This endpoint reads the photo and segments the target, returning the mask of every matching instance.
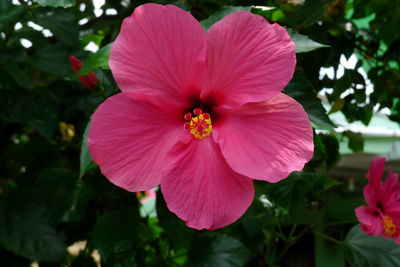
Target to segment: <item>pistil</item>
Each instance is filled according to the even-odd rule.
[[[193,113],[197,117],[193,117],[191,113],[186,113],[183,118],[187,121],[184,126],[195,138],[200,139],[210,135],[212,131],[212,125],[210,115],[207,113],[203,113],[202,109],[198,108],[193,109]]]

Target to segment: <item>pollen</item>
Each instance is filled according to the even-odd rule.
[[[59,130],[61,134],[62,140],[65,141],[70,142],[73,138],[75,135],[75,129],[74,125],[65,123],[66,122],[60,122],[59,125]]]
[[[200,108],[196,108],[193,113],[198,116],[194,117],[190,116],[189,117],[190,113],[185,114],[184,118],[189,121],[185,123],[185,129],[189,130],[192,135],[197,139],[201,139],[210,135],[212,131],[212,124],[210,116],[208,113],[203,113],[203,112]]]
[[[384,230],[387,235],[391,237],[397,236],[399,234],[398,232],[398,228],[397,226],[392,220],[389,216],[384,216],[382,220],[382,225],[383,223]]]

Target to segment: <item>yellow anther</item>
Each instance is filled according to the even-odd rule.
[[[398,234],[397,226],[392,220],[389,216],[384,216],[382,220],[382,222],[384,229],[385,233],[389,236],[392,237]]]
[[[73,138],[75,134],[75,130],[74,125],[65,123],[66,122],[60,122],[59,124],[59,128],[63,142],[64,141],[70,142]]]
[[[197,117],[191,118],[190,125],[190,132],[195,138],[200,139],[210,135],[212,131],[212,126],[211,119],[208,115],[204,116],[204,114],[199,114]]]

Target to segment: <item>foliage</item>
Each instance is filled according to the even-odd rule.
[[[400,264],[400,260],[398,256],[400,251],[400,247],[392,240],[379,237],[375,237],[366,235],[360,230],[360,225],[355,225],[349,232],[346,237],[345,242],[346,251],[348,254],[348,258],[350,263],[355,266],[396,266]]]
[[[118,188],[106,180],[90,157],[87,146],[87,137],[92,113],[103,100],[119,91],[108,67],[109,48],[118,33],[123,20],[143,1],[108,0],[98,11],[101,15],[96,16],[93,1],[75,0],[0,0],[0,162],[0,261],[7,266],[26,266],[35,261],[44,266],[48,263],[60,266],[94,266],[92,252],[99,251],[102,266],[288,266],[302,257],[294,251],[304,246],[314,248],[314,235],[321,225],[350,220],[350,224],[339,224],[333,235],[336,239],[326,238],[329,250],[344,250],[343,257],[352,266],[399,266],[399,248],[390,240],[366,236],[356,226],[350,230],[345,239],[343,233],[355,222],[355,215],[332,211],[339,201],[347,209],[352,210],[363,201],[359,184],[352,196],[347,192],[343,183],[325,175],[325,170],[332,168],[340,158],[338,139],[333,130],[334,126],[316,94],[324,88],[333,88],[325,93],[331,108],[330,113],[341,111],[349,122],[360,121],[367,126],[372,118],[372,107],[391,109],[391,120],[399,122],[400,85],[400,44],[399,15],[400,5],[399,1],[343,0],[281,0],[255,1],[246,0],[194,1],[155,1],[164,4],[174,4],[192,13],[206,29],[226,15],[239,10],[247,10],[285,26],[296,45],[297,57],[296,73],[284,92],[298,101],[306,111],[315,129],[324,131],[314,131],[315,155],[302,172],[294,172],[286,179],[276,184],[256,183],[256,196],[252,205],[242,218],[232,225],[214,232],[198,231],[188,228],[167,209],[161,195],[158,191],[155,216],[140,213],[142,207],[134,194]],[[72,54],[85,63],[78,76],[84,75],[94,71],[100,81],[97,89],[86,89],[73,72],[67,59]],[[343,76],[319,77],[320,67],[339,69],[341,57],[349,58],[352,54],[358,58],[354,69],[345,69]],[[363,151],[362,135],[345,131],[351,150]],[[304,266],[317,266],[321,255],[319,250],[307,249]],[[80,254],[71,254],[66,248],[79,241],[88,241]],[[100,48],[95,54],[84,48],[91,42]],[[369,82],[374,86],[373,92],[367,94],[366,88]],[[360,74],[359,67],[364,69],[370,81]]]

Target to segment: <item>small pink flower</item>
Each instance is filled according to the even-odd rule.
[[[97,85],[99,81],[95,73],[91,72],[91,73],[79,77],[80,80],[84,86],[90,89],[94,89],[97,88]],[[84,65],[83,62],[74,56],[69,56],[69,60],[72,68],[75,74],[78,74],[79,72],[83,66]]]
[[[111,48],[110,65],[114,78],[123,92],[111,97],[101,104],[93,116],[88,142],[91,155],[105,176],[113,183],[130,191],[143,191],[161,184],[161,191],[169,209],[190,226],[197,229],[216,229],[233,223],[246,211],[254,197],[253,179],[276,182],[287,177],[291,171],[301,170],[313,154],[313,136],[311,124],[301,105],[287,95],[280,93],[292,77],[296,62],[294,44],[284,28],[276,24],[269,24],[263,17],[246,12],[235,12],[213,25],[206,34],[201,26],[189,13],[171,5],[146,4],[136,8],[132,16],[124,20],[120,33]]]
[[[369,180],[368,184],[364,187],[363,193],[367,204],[367,206],[361,206],[355,209],[356,216],[361,223],[361,230],[368,235],[377,236],[382,236],[386,238],[393,238],[395,242],[400,243],[400,183],[397,174],[393,174],[389,167],[389,172],[388,176],[384,182],[381,182],[385,164],[385,158],[373,158],[367,177]]]

